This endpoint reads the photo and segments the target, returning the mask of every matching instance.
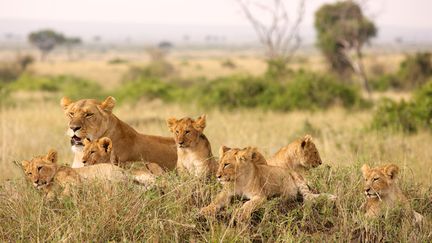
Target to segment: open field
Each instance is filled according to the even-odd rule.
[[[19,91],[12,93],[12,103],[0,106],[0,219],[0,241],[55,241],[98,242],[105,241],[218,242],[307,241],[346,242],[352,239],[365,241],[412,242],[432,242],[432,200],[432,167],[431,132],[421,130],[415,134],[380,132],[369,129],[375,108],[359,109],[346,109],[336,106],[327,110],[279,112],[256,109],[236,109],[232,110],[206,109],[190,104],[164,103],[157,99],[148,101],[144,98],[135,103],[124,103],[115,107],[114,114],[142,133],[171,136],[165,122],[168,117],[198,116],[207,113],[207,126],[204,132],[210,141],[215,155],[222,144],[232,147],[257,146],[267,157],[296,138],[308,134],[312,135],[323,160],[323,165],[311,171],[308,178],[313,188],[320,191],[336,194],[338,198],[335,204],[321,200],[313,204],[287,203],[276,198],[269,201],[254,215],[249,225],[232,223],[230,215],[240,206],[241,200],[237,199],[214,219],[205,219],[198,216],[198,210],[209,203],[221,187],[215,181],[205,184],[192,178],[180,178],[173,173],[165,175],[159,180],[156,188],[146,191],[134,184],[115,185],[112,191],[98,185],[77,188],[78,194],[61,201],[48,202],[24,180],[22,170],[12,162],[44,154],[51,148],[58,150],[60,163],[71,164],[72,158],[68,138],[65,133],[67,121],[59,104],[61,93]],[[365,221],[359,206],[365,201],[360,170],[362,163],[373,165],[395,163],[401,168],[400,185],[409,198],[414,209],[424,215],[428,223],[420,227],[412,225],[409,217],[397,214],[375,222]],[[29,72],[39,75],[71,75],[81,77],[101,84],[105,90],[115,90],[131,66],[143,66],[149,62],[143,50],[141,53],[127,53],[89,54],[81,60],[67,61],[62,54],[54,55],[49,62],[37,62],[31,66]],[[236,74],[262,75],[265,71],[265,62],[253,52],[230,54],[211,51],[192,51],[169,54],[168,61],[174,65],[177,77],[185,79],[200,77],[212,78]],[[380,72],[394,71],[404,55],[390,54],[376,57],[371,54],[366,60],[371,73],[377,65]],[[319,55],[296,59],[292,67],[324,70],[326,65]],[[390,92],[372,94],[374,100],[386,96],[396,100],[410,98],[410,92],[398,93]],[[220,64],[228,59],[237,65],[234,69],[225,67]],[[10,52],[0,54],[2,61],[14,56]],[[109,64],[114,58],[128,60],[124,63]]]

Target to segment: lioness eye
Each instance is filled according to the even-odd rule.
[[[374,178],[373,181],[375,181],[379,179],[380,178]]]
[[[185,133],[187,134],[191,131],[188,130],[186,130]]]
[[[86,117],[90,117],[93,116],[93,113],[88,113],[87,112]]]
[[[179,134],[179,131],[177,129],[176,134]]]
[[[30,172],[26,173],[29,175],[32,175],[32,173]]]
[[[36,170],[40,171],[42,168],[42,166],[40,166],[36,168],[38,169]]]
[[[231,164],[225,163],[224,165],[224,169],[225,168]]]
[[[69,112],[69,116],[72,117],[74,116],[74,113],[73,112]]]
[[[89,152],[92,154],[93,154],[96,152],[94,151]]]

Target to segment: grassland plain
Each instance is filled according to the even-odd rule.
[[[410,136],[397,133],[383,133],[369,130],[365,124],[370,124],[371,112],[366,110],[353,112],[338,108],[317,112],[298,112],[282,113],[254,110],[221,111],[217,110],[204,111],[198,108],[142,101],[132,106],[125,104],[114,109],[116,115],[143,133],[171,136],[164,122],[167,117],[197,116],[205,112],[208,116],[208,124],[205,132],[211,143],[215,155],[220,145],[241,147],[250,145],[255,146],[268,155],[295,138],[308,133],[313,135],[324,163],[309,175],[310,184],[319,191],[334,193],[339,197],[335,205],[324,201],[304,205],[298,202],[285,203],[277,199],[270,200],[254,215],[250,224],[237,224],[231,220],[230,213],[239,207],[241,200],[237,199],[215,219],[201,219],[197,213],[199,208],[208,204],[221,187],[215,182],[206,185],[192,178],[180,178],[172,173],[161,178],[156,189],[145,191],[137,185],[129,184],[116,185],[114,190],[107,191],[96,185],[77,188],[77,195],[62,201],[48,202],[24,181],[21,170],[11,162],[20,160],[44,153],[50,148],[58,149],[61,161],[68,164],[72,159],[68,140],[65,134],[66,120],[58,103],[48,99],[31,97],[32,102],[21,102],[13,106],[2,107],[0,111],[1,132],[0,137],[0,181],[0,237],[1,241],[141,241],[145,240],[164,241],[318,241],[380,240],[395,242],[403,241],[432,242],[431,224],[420,227],[412,226],[410,220],[400,214],[389,215],[386,219],[370,222],[365,221],[359,209],[364,200],[361,175],[359,169],[362,163],[377,164],[393,162],[402,168],[400,181],[402,188],[408,195],[415,210],[426,216],[427,221],[432,222],[432,183],[430,179],[432,168],[428,165],[432,160],[432,135],[423,131]]]

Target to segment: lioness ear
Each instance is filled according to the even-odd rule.
[[[26,160],[25,160],[21,162],[22,167],[25,168],[29,166],[30,162]]]
[[[50,149],[48,153],[45,158],[52,163],[56,163],[57,161],[58,156],[57,151],[53,150],[55,149]]]
[[[112,96],[108,96],[101,104],[100,107],[104,110],[108,112],[112,112],[113,109],[116,103],[115,97],[114,99]]]
[[[361,171],[362,173],[364,178],[365,178],[367,173],[370,169],[370,167],[366,164],[365,164],[361,167]]]
[[[166,121],[166,123],[171,132],[174,132],[174,128],[177,122],[177,119],[175,118],[168,118]]]
[[[86,137],[83,141],[84,146],[86,146],[90,144],[92,142],[87,138]]]
[[[385,166],[384,170],[386,174],[391,178],[389,179],[395,179],[399,172],[399,167],[397,165],[391,164],[386,166]]]
[[[199,130],[198,131],[202,132],[206,126],[206,116],[204,113],[203,115],[199,117],[194,121],[194,125],[195,129]]]
[[[67,97],[63,97],[60,102],[60,103],[63,108],[63,109],[67,109],[68,106],[73,103],[72,100],[71,100]]]
[[[104,149],[106,153],[110,153],[112,149],[112,141],[111,139],[107,137],[104,137],[98,140],[98,144]]]
[[[219,152],[219,157],[222,157],[224,154],[225,153],[229,150],[230,150],[230,148],[223,145],[223,146],[220,147]]]

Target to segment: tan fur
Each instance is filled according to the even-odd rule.
[[[112,97],[108,97],[102,102],[92,99],[84,99],[73,102],[66,97],[61,100],[61,104],[69,120],[69,125],[68,134],[71,138],[72,149],[76,153],[72,167],[83,167],[81,162],[83,139],[87,138],[93,140],[103,137],[109,137],[112,141],[112,148],[114,149],[120,164],[133,161],[152,161],[167,169],[174,169],[176,165],[177,157],[174,140],[172,138],[140,134],[130,126],[119,119],[112,113],[116,100]]]
[[[235,148],[231,149],[223,146],[220,150],[220,158],[217,176],[218,180],[223,184],[223,189],[212,202],[210,205],[201,209],[201,214],[208,215],[214,215],[220,208],[229,203],[231,198],[235,195],[240,195],[249,199],[241,208],[237,216],[241,220],[245,220],[270,197],[275,196],[279,196],[287,200],[296,198],[298,194],[301,194],[305,200],[311,200],[321,195],[312,193],[309,188],[305,179],[299,173],[289,170],[283,170],[279,167],[267,165],[262,155],[254,148],[249,147],[242,149]],[[328,195],[331,200],[336,198],[332,195]]]
[[[102,138],[92,141],[85,139],[84,144],[82,162],[86,167],[90,165],[98,164],[103,163],[107,163],[118,164],[118,158],[112,148],[112,142],[110,138],[106,137],[102,137]],[[136,170],[131,173],[138,175],[142,175],[146,173],[150,173],[158,176],[164,173],[164,171],[158,164],[149,162],[145,162],[145,169]]]
[[[422,221],[423,216],[411,209],[411,207],[408,200],[402,192],[397,183],[397,180],[399,171],[399,167],[393,164],[389,164],[373,168],[370,168],[368,165],[364,164],[361,169],[364,180],[364,192],[366,196],[366,201],[363,206],[365,209],[365,215],[370,218],[374,218],[381,215],[387,210],[393,208],[398,205],[402,206],[408,212],[412,212],[416,222]]]
[[[174,118],[167,119],[167,125],[173,134],[177,147],[178,160],[177,161],[177,167],[179,171],[186,171],[196,176],[210,175],[215,174],[217,168],[217,164],[213,156],[210,143],[203,133],[203,131],[206,125],[206,116],[204,115],[195,120],[188,118],[183,118],[178,120]]]
[[[99,164],[78,168],[72,168],[60,165],[57,162],[57,152],[53,150],[50,150],[47,155],[34,157],[33,159],[29,161],[25,160],[21,163],[27,179],[38,189],[43,190],[49,199],[53,199],[59,192],[61,196],[66,196],[70,195],[71,189],[76,186],[84,182],[97,180],[117,182],[126,182],[132,180],[147,186],[152,184],[154,180],[154,175],[139,173],[136,175],[131,175],[121,168],[112,164]]]
[[[269,158],[268,163],[270,165],[283,167],[291,169],[299,172],[306,171],[312,168],[314,168],[322,164],[322,161],[318,151],[310,135],[306,135],[302,138],[298,139],[277,151],[273,156]]]

